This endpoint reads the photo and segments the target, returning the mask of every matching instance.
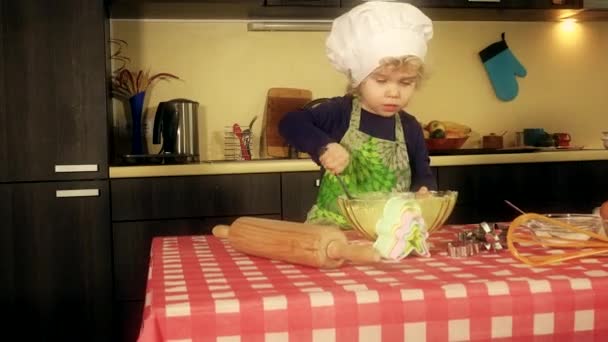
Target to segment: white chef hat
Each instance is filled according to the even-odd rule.
[[[417,8],[407,3],[380,1],[369,1],[354,8],[334,20],[331,31],[326,42],[326,51],[331,64],[339,71],[346,74],[350,74],[354,82],[353,86],[357,86],[367,76],[380,65],[380,60],[387,57],[393,57],[397,58],[412,55],[424,60],[427,50],[427,42],[433,37],[433,28],[431,20]]]

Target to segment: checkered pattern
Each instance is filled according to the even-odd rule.
[[[193,341],[243,341],[464,341],[495,340],[512,341],[545,340],[606,341],[608,331],[608,258],[591,258],[571,261],[555,266],[532,268],[517,261],[506,251],[458,259],[447,257],[444,246],[465,226],[445,226],[431,237],[433,246],[431,258],[413,257],[366,266],[346,264],[339,269],[323,270],[278,262],[246,255],[233,250],[229,243],[210,236],[158,237],[153,240],[143,323],[138,341]],[[526,253],[536,253],[530,247]]]

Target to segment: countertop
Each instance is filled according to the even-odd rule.
[[[265,159],[263,160],[237,161],[206,161],[198,163],[165,165],[119,166],[110,166],[110,178],[125,178],[171,176],[202,175],[258,173],[313,171],[320,169],[311,159]],[[543,151],[524,153],[512,153],[490,154],[443,156],[431,156],[431,167],[468,165],[501,164],[549,162],[587,161],[594,160],[608,160],[608,150],[600,149],[588,150],[571,150]]]

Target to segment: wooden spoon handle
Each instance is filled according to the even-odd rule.
[[[330,259],[342,259],[349,260],[356,263],[370,263],[379,262],[381,258],[380,254],[375,250],[371,244],[363,245],[348,244],[348,243],[342,241],[334,240],[329,243],[327,247],[327,254]]]
[[[212,230],[212,234],[217,237],[220,238],[228,238],[229,234],[230,226],[226,225],[216,225]]]

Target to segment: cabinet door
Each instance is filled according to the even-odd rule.
[[[0,221],[3,225],[0,234],[2,245],[2,277],[8,277],[13,296],[8,301],[4,299],[5,293],[0,294],[3,298],[2,302],[12,304],[4,309],[9,316],[9,323],[3,322],[3,333],[9,333],[5,330],[13,326],[20,340],[53,341],[111,341],[111,305],[112,293],[111,270],[111,241],[109,215],[109,198],[107,181],[81,182],[35,183],[3,185],[0,191]],[[85,192],[81,198],[75,191]],[[28,329],[18,329],[19,325]]]
[[[129,300],[143,300],[145,296],[145,291],[149,260],[150,246],[153,238],[157,236],[181,236],[186,235],[209,234],[214,226],[220,224],[230,225],[237,217],[219,217],[207,218],[126,222],[114,222],[112,226],[113,232],[114,258],[115,292],[115,298],[120,301]],[[274,219],[280,219],[280,215],[259,215],[258,217]]]
[[[214,216],[234,216],[280,214],[281,210],[280,193],[280,175],[276,173],[260,174],[217,175],[199,176],[169,177],[111,179],[112,203],[112,215],[113,221],[126,221],[179,218],[192,218]]]
[[[7,124],[8,116],[6,112],[5,75],[5,69],[6,67],[4,61],[6,60],[4,44],[6,39],[4,31],[5,29],[5,24],[0,24],[0,166],[0,183],[7,178],[7,170],[6,166],[8,163],[8,148],[7,150],[8,139]],[[4,23],[5,19],[4,10],[4,2],[0,2],[0,23]]]
[[[282,173],[281,178],[282,216],[284,220],[300,222],[304,222],[307,214],[316,200],[322,175],[320,171],[313,171],[309,172],[304,172]]]
[[[526,212],[545,213],[591,213],[594,207],[601,205],[602,201],[608,199],[608,181],[604,178],[608,171],[608,161],[589,161],[585,162],[564,162],[488,165],[438,167],[438,184],[441,189],[457,190],[459,194],[455,208],[447,222],[455,224],[477,223],[483,221],[510,221],[520,214],[504,202],[508,200]]]
[[[15,302],[16,298],[14,273],[15,259],[15,255],[14,251],[15,247],[13,243],[14,225],[13,220],[11,195],[12,185],[0,184],[0,224],[1,222],[0,234],[0,305],[5,308],[12,308],[16,307]]]
[[[536,168],[537,164],[508,164],[504,165],[481,165],[438,167],[438,187],[443,190],[458,190],[458,198],[453,212],[448,219],[446,223],[455,224],[477,223],[483,221],[510,221],[519,214],[503,201],[508,200],[517,205],[521,205],[522,199],[532,198],[536,203],[540,203],[544,189],[548,188],[543,178],[538,175],[543,173]],[[530,192],[530,189],[540,189],[535,192]]]
[[[220,224],[230,224],[238,217],[216,217],[210,218],[146,221],[126,222],[113,222],[113,229],[115,292],[115,311],[118,318],[116,322],[117,341],[134,341],[138,335],[141,322],[146,286],[147,276],[149,268],[150,250],[152,239],[156,236],[181,236],[186,235],[209,234],[214,226]],[[261,217],[272,219],[280,219],[280,215],[261,215]]]
[[[563,8],[580,8],[582,5],[582,0],[563,0],[559,1],[555,0],[500,0],[496,1],[486,0],[398,0],[398,2],[406,2],[418,7],[425,8],[431,7],[442,8],[487,8],[510,9],[540,9]],[[342,0],[342,7],[352,7],[363,2],[362,0]]]
[[[103,178],[107,177],[107,137],[105,23],[106,19],[103,0],[88,1],[76,0],[51,1],[41,0],[7,0],[1,2],[2,46],[0,62],[3,66],[2,80],[4,84],[2,104],[0,112],[0,182]],[[80,172],[73,171],[90,169],[94,171]]]

